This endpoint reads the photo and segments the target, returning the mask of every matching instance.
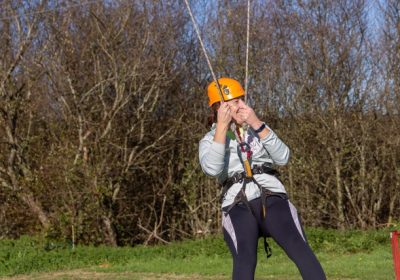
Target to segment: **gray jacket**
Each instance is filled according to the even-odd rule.
[[[237,141],[228,137],[224,145],[213,141],[216,125],[214,124],[211,129],[200,141],[199,153],[200,163],[204,173],[217,179],[221,183],[238,172],[243,172],[244,169],[237,152]],[[264,139],[260,139],[256,133],[249,127],[246,136],[246,141],[250,146],[252,151],[251,166],[257,165],[261,165],[266,162],[278,165],[285,165],[288,161],[290,152],[288,147],[282,142],[272,130],[268,127],[271,131]],[[254,177],[260,185],[274,192],[286,193],[284,186],[276,177],[268,174],[255,174]],[[232,204],[236,195],[242,186],[242,183],[235,183],[228,191],[222,203],[222,207]],[[257,186],[252,181],[246,185],[246,195],[249,201],[256,198],[260,197],[260,192]]]

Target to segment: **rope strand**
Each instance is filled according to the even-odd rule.
[[[188,11],[195,29],[197,36],[202,48],[203,53],[207,61],[208,66],[213,78],[214,82],[216,83],[221,100],[222,103],[224,100],[221,88],[219,84],[210,61],[206,50],[201,37],[200,34],[197,24],[194,17],[192,13],[192,11],[188,2],[188,0],[184,0]]]
[[[249,53],[249,46],[250,28],[250,0],[248,0],[247,3],[247,27],[246,46],[246,54],[245,73],[245,102],[247,105],[248,91],[248,71]]]

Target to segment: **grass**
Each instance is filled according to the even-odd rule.
[[[220,236],[211,236],[204,239],[176,242],[169,245],[162,245],[150,247],[139,246],[133,247],[112,248],[103,246],[78,246],[73,251],[68,243],[54,242],[24,236],[17,240],[0,240],[0,277],[20,275],[29,275],[28,278],[21,276],[13,279],[143,279],[230,279],[231,258],[228,250]],[[311,246],[315,251],[323,266],[329,279],[370,279],[379,280],[394,279],[389,230],[371,231],[351,231],[341,232],[333,230],[315,229],[307,229],[307,235]],[[273,256],[267,260],[260,241],[256,279],[300,279],[299,274],[295,266],[275,243],[271,241]],[[50,273],[50,278],[46,278],[46,273]]]

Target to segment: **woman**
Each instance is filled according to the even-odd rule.
[[[241,280],[254,279],[257,258],[257,244],[260,237],[270,236],[278,243],[297,266],[303,278],[309,280],[315,280],[326,279],[323,269],[307,242],[295,207],[288,200],[284,186],[277,177],[277,172],[272,169],[272,164],[285,165],[289,158],[289,149],[266,124],[261,121],[252,109],[244,103],[243,98],[245,93],[240,83],[233,79],[227,78],[222,78],[218,80],[224,100],[222,104],[218,87],[214,81],[207,88],[209,100],[209,105],[213,110],[216,120],[211,129],[200,142],[199,154],[201,166],[205,174],[218,178],[219,182],[224,185],[222,202],[223,218],[223,228],[224,238],[231,252],[233,259],[233,279]],[[248,126],[247,133],[241,128]]]

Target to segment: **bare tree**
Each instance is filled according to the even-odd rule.
[[[2,4],[9,9],[4,9],[4,18],[1,25],[1,42],[2,62],[0,68],[0,123],[2,152],[0,164],[0,181],[3,188],[7,189],[9,194],[16,196],[34,215],[46,230],[51,225],[49,218],[40,201],[35,198],[35,175],[32,169],[32,163],[28,154],[31,141],[34,136],[33,125],[35,116],[34,105],[35,91],[38,87],[37,85],[43,74],[43,70],[40,65],[43,59],[39,50],[46,47],[45,43],[36,38],[39,32],[37,24],[39,19],[37,15],[44,7],[45,1],[40,5],[30,7],[34,15],[24,14],[20,15],[17,10],[13,10],[13,4],[22,4],[22,2],[8,1]]]

